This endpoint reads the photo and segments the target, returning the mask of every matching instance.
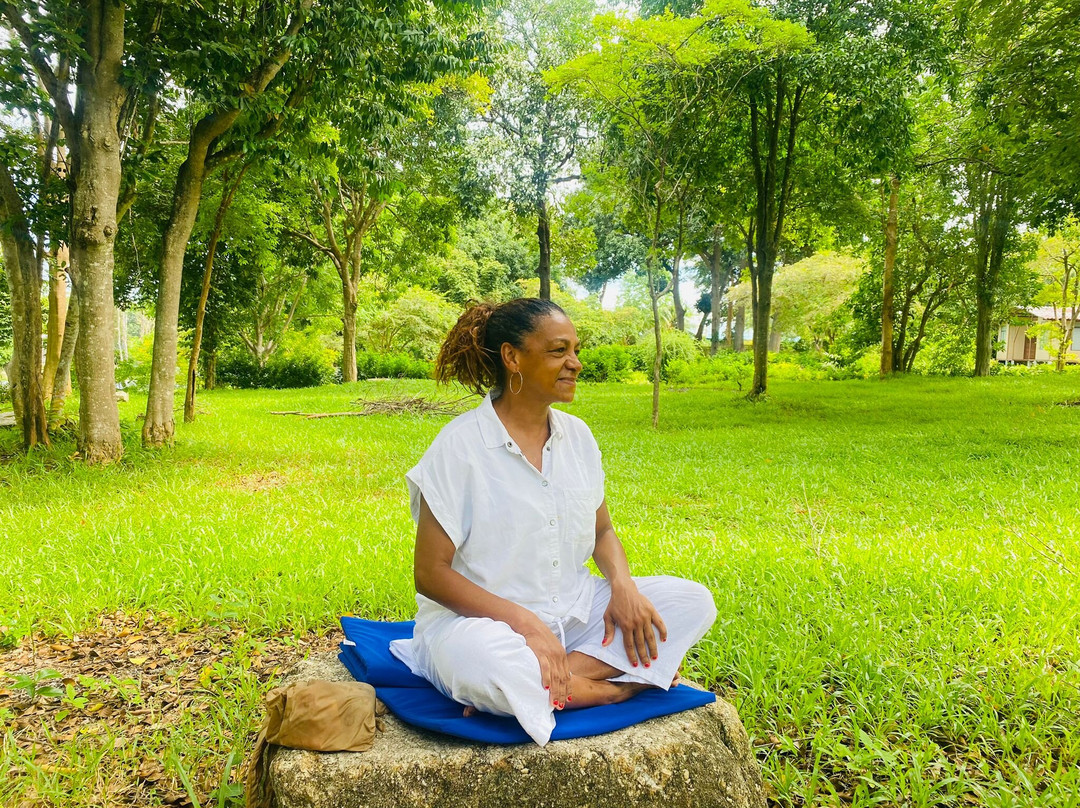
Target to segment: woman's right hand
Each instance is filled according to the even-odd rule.
[[[571,699],[571,677],[568,657],[565,649],[551,630],[541,622],[537,621],[537,625],[526,630],[523,634],[527,645],[537,658],[540,666],[543,687],[548,689],[553,706],[557,709],[563,709],[567,701]]]

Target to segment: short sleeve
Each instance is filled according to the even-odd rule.
[[[436,440],[417,464],[405,474],[409,491],[411,512],[414,522],[419,523],[421,496],[427,504],[433,515],[454,544],[455,548],[460,548],[466,538],[471,519],[468,489],[470,474],[469,466],[443,441]]]

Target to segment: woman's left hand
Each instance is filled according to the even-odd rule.
[[[616,628],[622,631],[624,647],[629,661],[635,667],[640,663],[647,667],[658,657],[657,633],[662,643],[667,639],[666,626],[651,602],[639,592],[633,581],[620,585],[613,585],[611,599],[604,615],[605,632],[602,645],[606,646],[614,639]]]

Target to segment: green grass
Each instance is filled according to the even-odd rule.
[[[714,591],[720,617],[685,671],[735,702],[756,746],[771,796],[778,805],[893,805],[1080,806],[1080,543],[1077,536],[1080,469],[1080,408],[1055,405],[1080,398],[1075,375],[1060,377],[773,383],[771,401],[751,405],[729,390],[665,391],[659,431],[649,429],[649,390],[633,386],[583,384],[570,410],[588,421],[605,455],[608,502],[636,574],[673,573],[703,581]],[[126,460],[108,469],[88,469],[69,459],[74,447],[61,441],[53,450],[0,463],[0,618],[19,635],[33,630],[68,638],[117,608],[173,615],[179,628],[237,624],[254,636],[330,629],[341,612],[382,619],[412,616],[411,553],[413,535],[403,477],[447,419],[379,416],[308,421],[269,414],[269,410],[335,411],[357,398],[431,391],[427,382],[369,382],[304,391],[214,392],[200,396],[200,420],[180,428],[176,449],[158,454],[139,450],[133,421]],[[168,741],[182,753],[199,745],[224,768],[226,753],[243,747],[258,715],[250,681],[213,696],[210,707]],[[5,801],[4,773],[25,757],[10,732],[0,752],[0,803]],[[63,782],[51,789],[43,772],[34,786],[48,801],[67,805]],[[72,746],[73,769],[85,775],[99,751]],[[135,399],[123,409],[130,422],[143,404]],[[15,439],[0,432],[0,454]]]

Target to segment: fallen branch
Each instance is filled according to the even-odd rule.
[[[398,415],[402,414],[425,415],[439,415],[452,416],[461,413],[471,397],[464,397],[452,400],[430,400],[420,396],[401,399],[369,400],[359,400],[352,402],[359,409],[340,412],[309,413],[301,411],[270,411],[274,415],[292,415],[308,419],[316,419],[338,417],[361,417],[376,414]]]

